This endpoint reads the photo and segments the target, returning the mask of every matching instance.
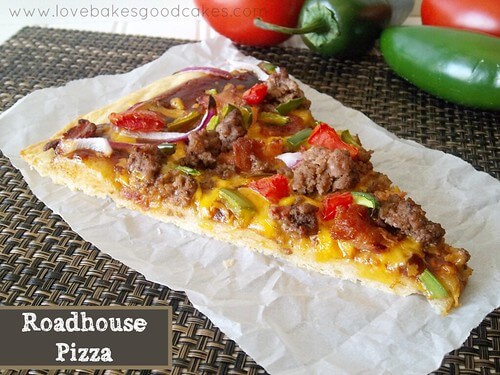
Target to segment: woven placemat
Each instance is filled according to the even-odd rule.
[[[173,309],[173,374],[266,374],[264,370],[191,305],[185,294],[148,281],[141,275],[99,251],[92,245],[82,240],[59,216],[54,214],[34,197],[18,171],[14,169],[6,158],[0,154],[0,305],[170,305]],[[499,113],[476,111],[449,104],[425,94],[395,76],[375,52],[358,60],[341,61],[320,58],[304,50],[273,48],[263,50],[241,47],[243,52],[287,67],[293,75],[320,91],[336,97],[345,104],[362,111],[382,126],[404,138],[414,140],[429,147],[452,153],[468,161],[477,168],[500,179],[500,165],[497,127],[500,121]],[[183,42],[178,40],[29,27],[22,30],[0,48],[0,78],[3,89],[0,95],[0,109],[5,110],[22,97],[35,89],[61,85],[73,79],[125,72],[154,59],[170,47]],[[432,374],[500,374],[500,309],[493,312],[473,331],[462,347],[446,355],[441,366]],[[105,371],[112,375],[122,371]],[[50,373],[38,370],[29,373]]]

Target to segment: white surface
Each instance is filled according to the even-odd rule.
[[[203,43],[175,47],[157,60],[124,75],[106,76],[72,82],[63,87],[46,89],[30,94],[0,116],[0,148],[21,171],[35,194],[64,219],[85,239],[150,279],[178,290],[185,290],[192,303],[272,374],[426,374],[438,367],[444,354],[460,345],[485,316],[500,304],[500,254],[498,250],[500,227],[500,182],[485,173],[478,172],[463,160],[395,137],[363,115],[307,87],[303,87],[313,104],[312,111],[317,118],[359,134],[365,145],[375,151],[374,163],[376,168],[386,173],[428,211],[429,217],[442,223],[447,230],[448,243],[471,250],[474,273],[461,301],[463,305],[446,317],[437,316],[425,300],[416,296],[401,298],[291,267],[278,261],[249,251],[192,234],[129,211],[115,208],[111,202],[90,197],[53,184],[28,168],[18,155],[20,148],[49,136],[78,114],[85,113],[181,68],[191,65],[213,65],[228,68],[231,60],[254,61],[241,55],[227,40],[218,39]]]
[[[180,7],[188,9],[190,14],[195,7],[193,0],[148,0],[139,2],[134,0],[101,0],[97,1],[87,0],[46,0],[42,2],[37,0],[1,0],[0,5],[0,43],[4,42],[24,26],[36,26],[62,28],[130,34],[197,40],[203,40],[211,38],[217,35],[202,18],[198,16],[178,17],[171,15],[173,9]],[[111,15],[113,6],[130,9],[137,8],[138,17],[130,17],[112,16],[108,17],[82,17],[77,14],[73,17],[70,13],[80,11],[84,8],[90,9],[91,6],[98,7],[102,10],[108,8]],[[151,15],[153,8],[170,10],[166,17],[143,16],[147,13],[138,10],[145,8]],[[417,5],[412,14],[413,18],[407,20],[408,24],[419,23]],[[286,45],[298,46],[302,44],[299,38],[295,38]],[[60,9],[65,8],[69,11],[66,16]],[[40,15],[48,12],[46,16]],[[18,16],[13,15],[18,12]]]

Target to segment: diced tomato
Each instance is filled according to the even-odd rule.
[[[131,131],[139,131],[146,132],[161,131],[165,126],[165,121],[162,115],[156,112],[148,110],[140,110],[136,111],[119,113],[112,113],[109,117],[110,122],[119,127]]]
[[[334,238],[344,240],[353,240],[362,234],[371,232],[372,224],[368,221],[370,218],[368,209],[362,206],[356,205],[350,205],[352,206],[339,207],[337,216],[335,216],[332,228],[332,234]]]
[[[273,203],[278,203],[280,199],[281,199],[290,195],[289,184],[288,179],[284,176],[280,174],[277,174],[272,176],[259,179],[259,180],[252,181],[249,185],[250,188],[256,191]]]
[[[333,150],[336,149],[340,149],[347,150],[350,154],[352,158],[357,157],[359,150],[354,146],[346,143],[342,141],[340,137],[334,129],[325,123],[321,123],[315,127],[308,140],[308,144],[319,146]]]
[[[344,193],[334,193],[326,196],[322,203],[322,207],[320,211],[320,216],[324,221],[333,220],[337,212],[338,207],[341,206],[347,207],[353,203],[353,198],[350,192],[346,192]]]
[[[264,83],[258,83],[253,86],[244,92],[242,97],[245,102],[249,105],[257,105],[263,101],[267,93],[267,85]]]
[[[236,140],[233,144],[234,163],[237,169],[244,172],[250,172],[255,161],[262,160],[264,157],[263,151],[264,149],[264,144],[262,141],[245,137],[241,137]]]
[[[393,236],[383,228],[376,225],[370,215],[370,210],[366,207],[355,204],[347,206],[339,206],[333,221],[331,231],[332,238],[340,240],[346,240],[351,241],[356,248],[362,250],[366,250],[377,253],[383,252],[387,249],[387,245],[393,240]]]
[[[282,139],[281,138],[277,138],[275,139],[274,139],[270,142],[266,144],[264,149],[263,152],[265,158],[270,161],[275,159],[276,157],[277,156],[285,152],[285,147]]]

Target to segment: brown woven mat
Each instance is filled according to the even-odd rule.
[[[18,171],[0,153],[0,305],[110,305],[169,305],[173,307],[173,374],[262,374],[267,373],[191,305],[185,294],[148,281],[141,275],[99,251],[72,231],[65,222],[34,197]],[[345,104],[362,111],[378,123],[400,136],[456,155],[496,177],[500,178],[500,163],[498,142],[500,113],[476,111],[448,104],[419,91],[391,73],[376,53],[357,61],[342,61],[322,59],[302,50],[275,48],[260,50],[244,47],[241,51],[287,67],[292,74],[318,90],[334,96]],[[38,28],[32,27],[24,29],[0,47],[0,77],[3,89],[0,93],[0,109],[5,110],[26,94],[36,89],[63,84],[73,79],[125,72],[154,59],[179,41],[156,38]],[[500,308],[493,312],[473,331],[462,347],[446,355],[441,366],[434,374],[500,374]],[[49,371],[32,371],[37,374]],[[123,372],[107,371],[111,374]]]

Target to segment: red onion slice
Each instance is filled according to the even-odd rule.
[[[182,140],[187,139],[187,135],[191,132],[186,133],[172,132],[135,132],[122,129],[121,128],[120,133],[127,136],[132,137],[137,139],[137,142],[157,143],[170,142],[176,142]]]
[[[206,127],[210,120],[217,112],[215,99],[211,96],[209,96],[208,108],[200,122],[196,127],[189,131],[185,133],[173,132],[137,132],[129,131],[124,129],[120,129],[120,132],[125,135],[136,138],[138,142],[151,142],[155,143],[175,142],[187,140],[189,134],[202,130]]]
[[[58,144],[55,151],[59,154],[66,155],[78,150],[91,150],[102,154],[106,156],[110,156],[113,150],[109,142],[106,138],[98,137],[92,137],[88,138],[84,138],[62,139]]]
[[[143,106],[146,102],[147,101],[142,101],[135,104],[126,110],[120,113],[132,112],[137,109]]]
[[[301,152],[296,152],[292,153],[284,153],[275,157],[278,159],[282,161],[290,168],[294,168],[299,162],[303,160],[303,156]]]
[[[123,142],[109,141],[109,143],[113,150],[126,151],[131,152],[135,146],[145,146],[151,143],[131,143]]]
[[[231,73],[227,71],[218,68],[210,67],[189,67],[181,70],[173,74],[181,73],[180,72],[194,71],[198,71],[206,73],[215,76],[227,79],[231,79],[232,77]]]

